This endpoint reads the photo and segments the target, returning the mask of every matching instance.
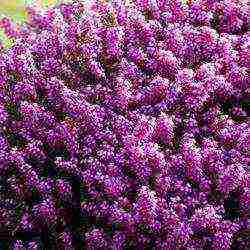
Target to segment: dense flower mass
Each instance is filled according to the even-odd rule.
[[[249,40],[248,5],[241,0],[196,0],[191,1],[171,0],[136,0],[132,1],[114,0],[110,2],[95,0],[88,4],[77,1],[69,3],[61,3],[52,8],[42,11],[28,6],[28,18],[25,24],[15,25],[7,18],[3,18],[0,23],[9,38],[14,40],[13,46],[7,49],[0,45],[0,247],[8,249],[167,249],[249,249],[248,219],[249,213],[249,127],[248,123],[249,107]]]

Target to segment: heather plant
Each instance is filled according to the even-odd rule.
[[[0,26],[13,43],[10,47],[0,45],[0,245],[5,249],[191,249],[249,249],[249,170],[248,163],[249,119],[249,105],[248,12],[247,3],[235,0],[220,1],[212,0],[183,1],[179,0],[137,0],[131,1],[113,0],[109,2],[96,0],[88,3],[81,1],[59,3],[47,9],[39,9],[27,6],[27,20],[22,24],[16,24],[7,17],[1,19]]]

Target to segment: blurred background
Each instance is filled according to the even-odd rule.
[[[34,5],[38,6],[42,8],[45,8],[62,1],[58,0],[0,0],[0,17],[5,16],[9,16],[15,22],[22,22],[25,20],[26,16],[25,9],[25,5]],[[8,46],[7,47],[11,45],[11,41],[6,37],[1,29],[0,30],[0,40],[3,42],[4,46]]]
[[[25,15],[24,6],[28,4],[29,6],[30,4],[39,6],[43,8],[54,4],[60,1],[58,0],[0,0],[0,14],[3,14],[11,16],[14,20],[19,21],[23,21],[25,17]]]

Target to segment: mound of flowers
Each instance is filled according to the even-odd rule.
[[[214,0],[183,1],[179,0],[138,0],[132,1],[112,0],[111,2],[93,1],[88,5],[81,2],[62,3],[43,11],[28,6],[28,18],[26,24],[16,25],[7,18],[0,20],[0,26],[14,42],[10,48],[1,47],[0,51],[0,242],[5,249],[193,249],[247,249],[248,234],[247,219],[249,212],[249,181],[248,152],[249,130],[248,120],[249,110],[249,64],[248,7],[246,3],[235,0],[218,1]]]

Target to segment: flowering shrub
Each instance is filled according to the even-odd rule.
[[[247,211],[249,192],[248,143],[249,139],[248,114],[248,61],[247,52],[249,45],[248,33],[247,6],[240,1],[232,0],[225,1],[207,0],[188,1],[174,0],[155,1],[139,0],[131,1],[113,0],[108,3],[104,1],[93,1],[88,5],[80,2],[62,3],[43,11],[27,7],[28,17],[26,24],[16,26],[7,18],[2,19],[0,26],[15,43],[8,49],[0,46],[0,242],[8,249],[218,249],[246,249]]]

